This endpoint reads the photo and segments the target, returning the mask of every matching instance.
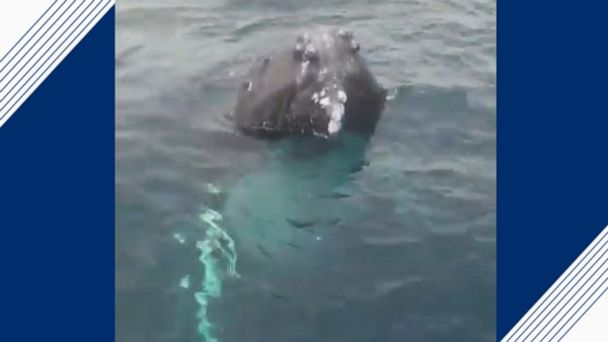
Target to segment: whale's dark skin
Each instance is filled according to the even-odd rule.
[[[359,45],[355,40],[351,32],[340,29],[319,29],[299,35],[292,44],[260,58],[253,64],[239,90],[234,116],[237,128],[247,134],[264,138],[278,138],[290,135],[312,135],[330,138],[345,130],[364,135],[372,134],[384,108],[386,91],[374,78],[361,55]]]

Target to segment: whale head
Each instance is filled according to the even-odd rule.
[[[292,134],[321,136],[329,139],[344,130],[365,134],[372,133],[384,107],[386,93],[370,72],[360,51],[360,46],[350,31],[325,28],[299,34],[292,44],[257,60],[251,68],[239,91],[235,113],[237,126],[245,132],[258,136],[279,137]]]

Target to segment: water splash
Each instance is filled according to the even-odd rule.
[[[399,94],[399,88],[395,88],[397,87],[389,89],[386,95],[386,99],[387,101],[391,101],[395,99]]]
[[[177,240],[180,244],[184,244],[186,243],[186,239],[183,235],[179,233],[175,233],[173,236],[175,240]]]
[[[238,278],[239,275],[236,270],[237,256],[234,241],[223,228],[219,224],[223,219],[220,213],[210,209],[208,209],[199,215],[199,219],[206,225],[206,234],[204,239],[197,241],[196,248],[200,250],[199,260],[204,268],[204,272],[200,291],[195,293],[195,298],[200,307],[197,316],[199,322],[198,327],[198,331],[205,342],[218,342],[218,339],[214,337],[213,331],[214,325],[209,321],[208,310],[209,302],[211,298],[220,298],[222,291],[222,281],[225,276]]]
[[[206,184],[207,191],[208,193],[213,194],[217,194],[221,193],[221,191],[218,187],[213,184],[209,183]]]
[[[180,279],[180,281],[179,286],[184,289],[188,289],[190,286],[190,279],[189,275],[187,275]]]

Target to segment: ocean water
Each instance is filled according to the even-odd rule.
[[[359,1],[329,0],[122,0],[117,2],[116,111],[116,337],[118,342],[202,341],[243,342],[495,341],[496,249],[496,5],[494,0]],[[366,143],[348,135],[330,147],[296,139],[277,142],[259,141],[237,135],[225,115],[234,106],[238,84],[254,58],[316,25],[341,26],[352,30],[373,73],[390,92],[387,107],[373,137]]]

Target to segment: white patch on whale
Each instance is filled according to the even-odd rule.
[[[330,135],[336,134],[342,128],[342,121],[345,111],[345,104],[347,100],[347,94],[341,89],[335,93],[335,97],[337,100],[332,101],[329,95],[329,91],[327,88],[323,88],[320,94],[316,92],[312,94],[312,100],[320,105],[326,112],[329,118],[327,130]],[[330,86],[333,89],[338,89],[338,85],[334,84]]]
[[[330,120],[328,126],[328,133],[333,134],[337,133],[341,129],[342,125],[342,120],[344,113],[345,109],[343,103],[333,103],[330,108]]]
[[[300,73],[296,80],[299,85],[303,80],[307,72],[310,61],[308,60],[304,60],[301,64],[301,65]]]
[[[319,103],[323,109],[324,108],[329,107],[331,105],[331,101],[330,101],[329,97],[325,97],[321,98]]]
[[[346,103],[347,100],[347,96],[345,92],[341,90],[338,93],[338,98],[340,102],[345,103]]]
[[[313,44],[309,43],[305,45],[304,55],[308,57],[313,56],[316,52],[316,50]]]

